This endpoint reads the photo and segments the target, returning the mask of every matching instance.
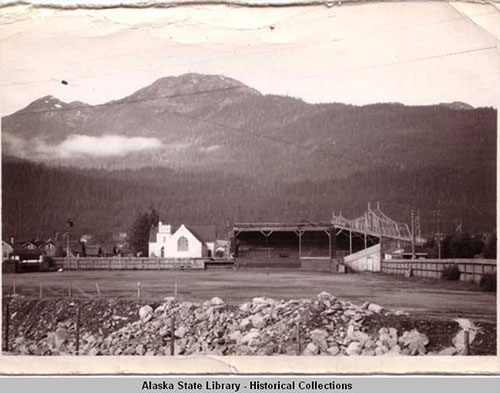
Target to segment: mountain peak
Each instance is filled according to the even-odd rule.
[[[221,75],[209,75],[194,73],[188,73],[177,76],[170,76],[161,78],[157,80],[150,85],[143,88],[119,101],[123,101],[154,98],[158,97],[191,95],[228,90],[233,90],[247,94],[262,95],[258,91],[234,79]]]
[[[447,107],[451,109],[460,110],[471,110],[476,109],[471,105],[463,102],[457,101],[453,101],[455,102],[447,103],[441,103],[438,105],[442,106]]]
[[[60,109],[68,105],[68,104],[51,95],[47,95],[36,100],[29,104],[28,106],[18,112],[25,112],[51,110],[55,110]]]

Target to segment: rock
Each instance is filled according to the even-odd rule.
[[[145,345],[140,344],[136,346],[135,350],[136,354],[140,355],[144,355],[146,351],[145,347],[143,346]]]
[[[221,299],[217,297],[213,297],[210,302],[214,306],[223,306],[224,304],[224,303]]]
[[[350,343],[346,349],[346,354],[349,356],[355,356],[360,354],[362,346],[361,345],[359,342],[354,342],[354,341]]]
[[[422,355],[426,353],[426,348],[425,348],[429,341],[426,335],[418,332],[415,328],[409,332],[408,331],[404,332],[402,336],[400,337],[399,342],[401,343],[409,349],[411,355],[415,355],[417,354]]]
[[[370,304],[370,302],[365,302],[361,305],[361,309],[363,309],[367,310]]]
[[[261,304],[268,304],[268,300],[267,302],[266,298],[262,297],[255,297],[257,298],[253,298],[252,302],[254,305]]]
[[[382,312],[383,311],[383,307],[374,303],[370,303],[368,307],[368,310],[378,314]]]
[[[148,305],[141,307],[139,311],[139,316],[141,320],[145,320],[147,317],[151,318],[153,311],[152,307]]]
[[[189,330],[184,327],[185,326],[181,326],[177,328],[174,333],[175,337],[182,338],[185,336],[188,331]]]
[[[251,326],[252,324],[250,317],[246,317],[248,318],[244,318],[241,320],[239,325],[240,329],[245,330]]]
[[[328,304],[327,307],[330,307],[333,301],[334,303],[335,299],[337,298],[330,293],[325,291],[323,291],[317,295],[317,299],[322,302],[326,304],[326,303]]]
[[[383,355],[389,351],[389,349],[384,345],[378,345],[375,349],[375,354],[376,356],[380,356]]]
[[[57,338],[62,341],[64,341],[66,340],[68,336],[68,332],[66,328],[61,327],[56,330],[56,332]]]
[[[328,335],[329,334],[325,331],[320,329],[314,329],[310,334],[313,343],[320,348],[321,351],[326,351],[328,348],[327,340],[326,339]]]
[[[241,340],[241,343],[244,344],[252,345],[254,342],[258,340],[259,336],[259,331],[255,329],[251,329],[251,331],[244,335]]]
[[[264,319],[261,315],[257,314],[258,315],[254,315],[251,319],[252,326],[259,329],[264,328],[266,325],[266,323]]]
[[[448,347],[444,349],[440,351],[439,351],[438,355],[443,356],[452,356],[457,354],[457,348],[453,347]]]
[[[366,349],[371,349],[375,347],[375,342],[370,338],[368,339],[364,342],[363,348],[364,347]]]
[[[339,354],[340,352],[340,350],[338,346],[337,345],[333,345],[329,347],[326,352],[330,355],[333,356],[335,356]]]
[[[319,352],[319,348],[313,343],[308,343],[306,347],[303,352],[303,355],[317,355]]]
[[[251,303],[244,303],[239,307],[240,311],[247,312],[251,309],[252,305]]]
[[[394,346],[390,348],[389,352],[394,353],[399,353],[397,354],[401,353],[401,348],[400,346],[396,344],[395,346],[394,344]]]
[[[241,332],[242,331],[237,330],[232,332],[229,335],[229,339],[234,341],[238,344],[241,343],[243,336]]]

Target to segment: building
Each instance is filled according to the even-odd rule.
[[[2,260],[6,260],[9,259],[10,256],[14,249],[10,244],[4,241],[2,241]]]
[[[216,235],[214,226],[201,226],[181,225],[177,227],[171,225],[165,224],[160,221],[157,226],[153,226],[150,231],[149,242],[149,250],[148,254],[150,257],[169,258],[211,258],[214,254],[215,243]]]
[[[38,247],[43,253],[45,255],[50,257],[54,257],[56,254],[56,247],[55,243],[51,240],[50,239],[46,241]]]
[[[342,235],[337,236],[334,225],[327,223],[314,223],[305,221],[298,223],[235,223],[233,227],[232,243],[231,250],[234,255],[235,262],[238,267],[275,268],[293,268],[309,270],[332,271],[337,271],[337,249],[341,246],[346,247]]]

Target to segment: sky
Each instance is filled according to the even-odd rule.
[[[499,10],[492,5],[436,2],[358,4],[356,5],[261,8],[231,7],[220,5],[189,6],[155,9],[63,10],[17,5],[0,9],[0,100],[2,116],[15,112],[41,96],[52,95],[66,102],[79,101],[91,104],[100,104],[126,96],[162,77],[186,73],[219,74],[234,78],[266,94],[289,95],[310,102],[341,102],[359,105],[378,102],[400,102],[410,105],[425,105],[443,102],[462,101],[475,106],[499,106]]]

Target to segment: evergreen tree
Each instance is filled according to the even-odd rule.
[[[141,213],[136,219],[133,225],[131,232],[130,241],[130,245],[135,255],[142,256],[148,256],[148,247],[149,233],[152,227],[158,224],[159,216],[155,209],[150,208],[149,212]]]

